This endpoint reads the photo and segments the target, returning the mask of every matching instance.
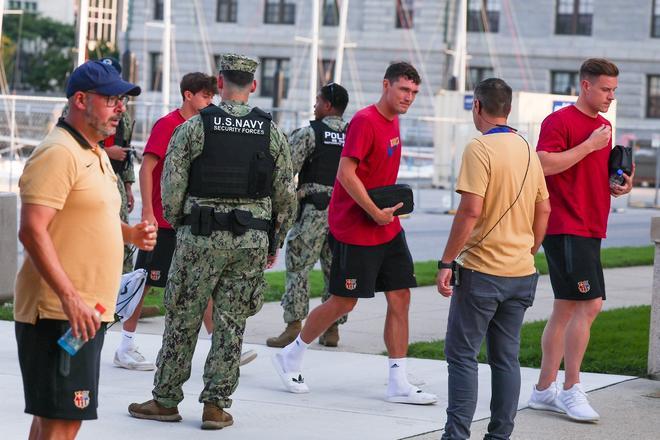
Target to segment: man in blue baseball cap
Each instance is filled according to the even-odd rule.
[[[155,228],[146,222],[131,226],[119,220],[120,198],[116,185],[116,178],[106,154],[98,142],[114,133],[124,111],[126,95],[139,95],[140,88],[121,79],[113,66],[90,60],[72,73],[67,86],[68,110],[28,159],[19,183],[22,204],[19,237],[28,255],[17,276],[14,313],[19,362],[24,386],[25,412],[33,415],[29,438],[74,439],[83,420],[97,419],[99,367],[106,322],[113,322],[116,297],[120,280],[123,252],[122,243],[130,243],[144,250],[152,250],[156,239]],[[70,327],[75,336],[86,342],[73,357],[58,347],[57,341]],[[101,315],[94,312],[98,303],[106,309]]]

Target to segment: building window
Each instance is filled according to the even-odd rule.
[[[154,0],[154,20],[162,21],[164,16],[164,11],[163,0]]]
[[[396,0],[396,28],[405,29],[413,29],[413,0]]]
[[[218,0],[217,3],[216,22],[237,23],[237,0]]]
[[[559,35],[591,35],[592,31],[592,25],[594,0],[557,0],[556,27],[555,33]]]
[[[469,67],[468,69],[466,81],[466,90],[474,90],[479,83],[485,79],[494,77],[494,72],[492,68],[488,67]]]
[[[266,0],[265,7],[264,23],[271,24],[295,24],[295,19],[296,5],[285,0]]]
[[[9,9],[17,9],[22,10],[28,12],[37,12],[37,2],[31,1],[9,1]]]
[[[647,79],[647,118],[660,118],[660,75],[649,75]]]
[[[275,76],[277,71],[280,70],[284,73],[284,90],[282,96],[286,98],[288,92],[289,80],[289,65],[290,63],[288,58],[261,58],[261,66],[260,96],[265,97],[273,97],[275,92]]]
[[[551,93],[555,94],[570,95],[574,96],[578,95],[579,85],[578,72],[574,71],[551,71]]]
[[[660,0],[654,0],[652,19],[652,23],[651,36],[655,38],[660,38]]]
[[[150,79],[150,85],[149,90],[154,91],[162,91],[162,53],[158,52],[149,52],[150,66],[150,70],[151,74]]]
[[[323,16],[323,26],[338,26],[339,22],[339,11],[338,4],[337,0],[323,0],[323,8],[322,12]]]
[[[320,60],[318,73],[319,79],[319,88],[323,86],[332,82],[334,78],[335,60],[333,59],[324,59]]]
[[[468,0],[467,32],[488,32],[497,33],[499,30],[499,15],[501,7],[501,0]]]

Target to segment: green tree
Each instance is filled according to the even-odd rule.
[[[100,59],[106,57],[112,57],[121,62],[119,52],[116,47],[112,44],[101,39],[95,46],[93,50],[88,48],[87,53],[87,59],[91,60],[95,60]]]
[[[25,13],[21,15],[11,15],[5,16],[3,24],[3,33],[9,42],[15,46],[15,51],[10,58],[3,51],[3,59],[8,85],[16,89],[38,91],[63,91],[67,76],[73,70],[74,60],[75,30],[73,25],[66,24],[32,13]],[[18,59],[18,69],[14,66]]]

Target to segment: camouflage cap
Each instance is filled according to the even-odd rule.
[[[219,62],[219,71],[239,71],[254,74],[259,63],[257,60],[243,55],[229,53],[221,55]]]

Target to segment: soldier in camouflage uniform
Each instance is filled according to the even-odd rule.
[[[286,290],[281,303],[284,310],[284,320],[288,327],[278,336],[267,339],[267,345],[271,347],[283,347],[294,341],[300,332],[302,320],[306,318],[309,310],[309,272],[320,258],[324,281],[324,290],[323,301],[329,299],[328,284],[332,256],[328,240],[328,204],[332,191],[347,124],[342,118],[349,99],[346,89],[338,84],[332,83],[322,87],[317,95],[314,110],[315,120],[305,127],[297,129],[291,134],[292,160],[294,173],[298,174],[298,198],[300,202],[298,217],[286,240]],[[339,339],[338,324],[346,323],[346,315],[329,328],[319,339],[319,343],[331,347],[336,347]]]
[[[123,112],[121,122],[122,128],[116,133],[121,135],[121,139],[117,139],[116,135],[106,139],[103,142],[106,152],[110,158],[117,177],[117,185],[122,201],[120,212],[120,217],[123,222],[128,223],[128,219],[129,213],[134,209],[134,197],[131,186],[136,181],[133,161],[129,153],[132,128],[132,122],[128,112]],[[129,245],[124,245],[124,260],[122,273],[133,272],[133,264],[132,257],[135,250]],[[112,145],[105,145],[113,141]]]
[[[261,309],[265,284],[263,273],[267,265],[275,262],[275,251],[269,248],[268,226],[273,218],[276,228],[272,239],[279,248],[293,222],[296,210],[296,202],[289,148],[286,138],[266,113],[247,104],[248,96],[257,88],[253,76],[259,62],[240,55],[226,54],[221,57],[218,81],[222,102],[218,107],[210,106],[178,127],[169,144],[162,179],[162,196],[165,219],[177,230],[177,242],[164,297],[166,312],[163,344],[158,356],[151,401],[129,405],[129,412],[133,417],[164,421],[181,421],[177,406],[183,398],[182,384],[190,377],[192,357],[208,298],[213,298],[214,329],[211,346],[204,369],[204,388],[199,398],[204,404],[201,429],[220,429],[233,423],[232,416],[223,410],[231,405],[231,396],[238,384],[240,355],[246,319]],[[227,194],[228,189],[244,195],[236,197],[200,195],[218,193]],[[242,168],[247,162],[239,162],[247,153],[249,158],[249,172]]]

